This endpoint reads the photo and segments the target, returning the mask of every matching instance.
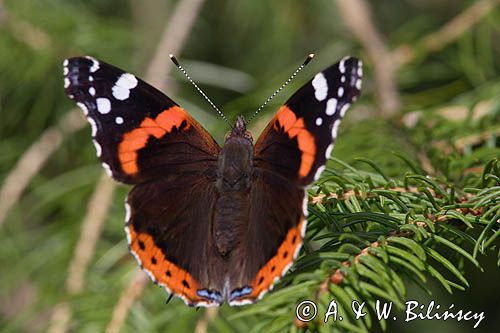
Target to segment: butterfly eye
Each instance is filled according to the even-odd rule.
[[[244,135],[245,138],[251,141],[253,141],[253,137],[249,131],[246,131]]]

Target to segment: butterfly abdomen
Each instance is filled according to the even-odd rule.
[[[249,209],[249,196],[251,184],[251,177],[253,170],[253,146],[251,141],[238,134],[233,133],[234,135],[227,139],[223,148],[219,156],[216,186],[218,196],[216,202],[213,229],[213,237],[216,248],[220,255],[227,258],[234,249],[239,245],[248,225]]]
[[[225,193],[220,193],[218,198],[216,204],[213,228],[213,239],[218,253],[224,258],[229,258],[231,253],[242,243],[242,238],[248,225],[249,199],[249,192],[227,192]]]

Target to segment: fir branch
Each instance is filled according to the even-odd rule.
[[[431,179],[415,175],[407,175],[406,179],[418,180],[422,184],[417,187],[373,187],[363,193],[349,188],[344,184],[340,193],[321,194],[311,197],[311,204],[327,206],[331,203],[337,205],[354,197],[360,200],[373,201],[380,197],[382,191],[396,194],[386,198],[408,203],[427,199],[428,203],[427,207],[418,212],[413,208],[414,212],[400,215],[400,223],[397,228],[388,230],[386,237],[381,236],[375,241],[362,248],[358,248],[349,258],[338,263],[338,267],[321,282],[315,294],[315,298],[318,302],[325,293],[339,298],[339,289],[330,287],[333,285],[354,288],[357,292],[365,295],[365,301],[375,297],[384,297],[402,306],[400,302],[404,298],[404,293],[398,294],[389,283],[392,270],[389,266],[382,267],[383,263],[398,267],[412,279],[420,280],[420,284],[424,289],[425,273],[434,277],[451,293],[453,288],[462,289],[468,286],[467,280],[458,268],[437,250],[437,246],[441,245],[469,261],[481,270],[476,255],[480,244],[491,246],[498,235],[498,230],[491,232],[494,225],[498,228],[498,215],[491,217],[494,212],[500,212],[497,200],[500,196],[500,190],[489,187],[482,190],[477,189],[475,194],[463,193],[460,197],[450,196],[451,192],[445,183],[441,184]],[[452,234],[456,239],[452,241],[440,235],[454,230],[443,226],[449,223],[454,228],[473,228],[472,224],[484,228],[477,241],[469,235],[457,230]],[[458,279],[462,285],[450,281],[435,269],[432,262],[439,263]],[[470,240],[475,246],[472,254],[459,245],[466,239]],[[311,325],[295,319],[295,325],[303,328]],[[485,234],[491,235],[488,243],[484,242]],[[492,165],[498,162],[491,162],[488,171],[494,170]],[[346,248],[344,243],[338,250],[342,252],[342,247]],[[344,222],[343,229],[349,224]],[[401,285],[399,289],[405,289]]]

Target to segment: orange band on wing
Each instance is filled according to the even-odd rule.
[[[302,237],[301,232],[305,222],[302,218],[299,225],[289,230],[283,242],[278,249],[277,254],[273,257],[260,269],[251,285],[252,289],[252,293],[241,298],[243,299],[257,299],[261,293],[261,292],[266,291],[290,268],[302,244]]]
[[[190,128],[190,117],[183,109],[178,106],[174,106],[156,115],[158,116],[154,119],[147,117],[141,122],[140,126],[127,133],[124,134],[123,138],[118,147],[118,155],[123,172],[129,175],[135,174],[138,172],[137,157],[138,151],[145,147],[150,137],[152,136],[158,139],[162,138],[165,134],[169,133],[175,128],[179,128],[184,120],[186,123],[185,131]]]
[[[278,122],[290,138],[297,138],[298,147],[301,152],[301,163],[299,169],[299,177],[303,178],[307,176],[311,170],[313,166],[316,153],[316,146],[314,136],[305,128],[304,118],[297,118],[294,112],[284,105],[279,110],[275,117],[275,129],[278,130]]]
[[[198,296],[197,291],[200,287],[199,283],[186,271],[166,259],[161,249],[156,246],[153,239],[150,235],[143,233],[137,233],[131,223],[127,226],[130,239],[130,245],[131,249],[140,262],[144,270],[146,270],[154,280],[156,282],[167,287],[169,292],[180,296],[189,304],[193,304],[201,302],[206,302],[207,300]]]

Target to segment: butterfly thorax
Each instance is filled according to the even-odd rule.
[[[238,117],[235,127],[232,130],[226,137],[225,143],[219,155],[218,164],[216,188],[218,197],[216,203],[213,232],[217,250],[223,257],[227,257],[240,243],[239,237],[244,236],[244,231],[248,223],[248,216],[249,206],[248,206],[251,183],[251,178],[253,171],[253,144],[251,138],[246,130],[245,124],[242,117]]]

